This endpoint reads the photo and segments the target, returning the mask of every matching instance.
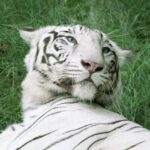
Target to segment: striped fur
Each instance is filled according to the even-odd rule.
[[[121,84],[120,73],[120,68],[123,64],[126,58],[129,56],[130,52],[126,50],[122,50],[103,33],[80,25],[74,26],[50,26],[36,30],[26,29],[19,31],[22,37],[30,46],[30,50],[25,59],[28,72],[26,77],[22,84],[22,89],[23,123],[10,126],[0,136],[0,149],[5,150],[63,150],[128,150],[132,149],[139,150],[148,150],[150,143],[150,132],[139,125],[128,120],[122,116],[102,108],[99,104],[103,105],[107,105],[111,103],[116,99],[120,93]],[[103,65],[103,68],[90,73],[87,67],[83,66],[83,60],[89,60],[97,64]]]
[[[89,101],[101,104],[102,105],[108,105],[112,104],[115,100],[119,98],[121,91],[121,87],[120,68],[124,62],[131,52],[127,50],[123,50],[120,48],[113,42],[102,32],[95,30],[90,29],[84,26],[78,25],[72,26],[50,26],[38,29],[39,30],[31,30],[24,29],[20,30],[20,34],[23,39],[30,45],[30,50],[25,59],[26,67],[27,65],[28,74],[22,85],[23,87],[23,93],[28,93],[23,95],[23,109],[26,109],[32,105],[36,104],[45,103],[49,100],[54,96],[60,94],[64,94],[69,93],[72,97],[76,97],[84,101]],[[83,64],[83,60],[88,60],[103,67],[101,70],[95,70],[93,73],[86,69],[88,64]],[[35,88],[37,92],[32,92],[32,94],[35,93],[37,95],[29,95]],[[34,101],[28,97],[34,97]],[[43,101],[41,95],[43,98],[43,94],[44,96]],[[34,87],[34,83],[36,84]]]
[[[150,132],[139,125],[128,120],[122,116],[104,109],[98,105],[91,104],[82,102],[75,98],[71,98],[67,96],[63,96],[57,98],[51,102],[42,106],[38,106],[33,109],[27,110],[31,117],[30,124],[23,128],[7,146],[6,150],[131,150],[149,150],[150,144]],[[2,143],[0,140],[0,147]]]

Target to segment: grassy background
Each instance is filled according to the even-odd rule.
[[[123,48],[132,49],[135,51],[135,55],[134,60],[129,63],[124,67],[122,72],[124,89],[123,97],[121,101],[115,104],[112,109],[124,115],[131,120],[135,121],[150,129],[150,2],[146,0],[73,0],[5,0],[1,0],[0,3],[0,130],[4,129],[8,124],[21,121],[21,115],[20,102],[21,92],[20,85],[26,73],[23,60],[28,48],[21,39],[16,29],[23,26],[30,26],[37,27],[49,25],[68,24],[83,24],[93,28],[99,29],[106,33]]]

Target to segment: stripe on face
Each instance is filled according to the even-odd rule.
[[[72,32],[68,31],[64,31],[60,32],[60,35],[58,32],[55,31],[49,32],[47,37],[46,37],[40,42],[38,42],[37,47],[37,51],[35,59],[35,64],[37,60],[37,57],[39,57],[41,56],[40,61],[41,62],[44,64],[50,65],[49,66],[53,64],[53,65],[57,63],[60,63],[61,64],[65,62],[69,54],[66,50],[66,53],[64,48],[63,50],[63,45],[69,45],[69,43],[65,38],[68,36],[66,35],[61,34],[64,33],[69,34]],[[39,52],[40,52],[40,56],[39,56]],[[57,41],[54,43],[52,42]],[[42,53],[43,51],[43,55]]]

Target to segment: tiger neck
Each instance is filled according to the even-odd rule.
[[[71,98],[72,97],[68,94],[67,93],[57,94],[52,91],[51,92],[48,88],[44,88],[40,85],[41,77],[39,73],[35,71],[31,71],[33,72],[28,73],[26,77],[22,83],[22,107],[23,111],[28,110],[31,108],[38,107],[39,107],[57,99],[61,97],[66,96]]]

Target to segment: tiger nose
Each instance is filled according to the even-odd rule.
[[[83,66],[85,68],[91,73],[97,72],[102,70],[104,67],[102,64],[99,64],[89,60],[81,60],[81,63]]]

